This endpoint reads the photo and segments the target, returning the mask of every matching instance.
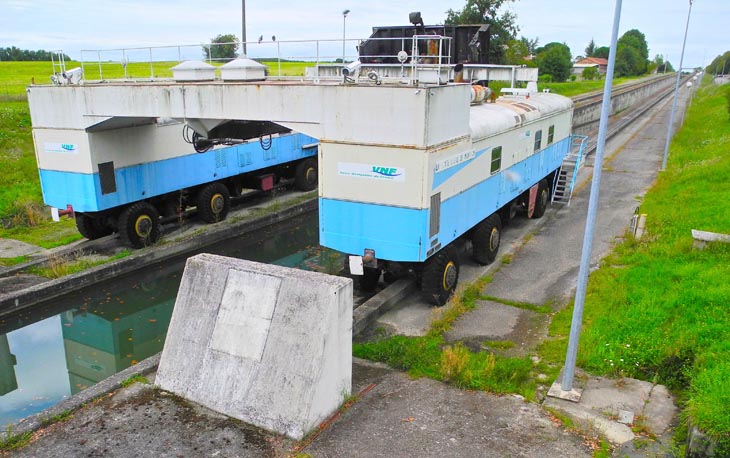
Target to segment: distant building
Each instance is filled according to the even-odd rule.
[[[592,57],[588,57],[580,60],[574,63],[572,72],[578,74],[582,73],[583,69],[590,67],[596,67],[601,75],[605,75],[607,71],[608,63],[608,59]]]

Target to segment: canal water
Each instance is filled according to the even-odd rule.
[[[0,323],[0,425],[4,426],[40,411],[162,350],[186,258],[186,256],[156,264],[131,275],[115,279],[44,303],[27,312],[4,318]],[[317,212],[313,212],[284,223],[204,248],[198,251],[250,260],[312,270],[329,271],[343,264],[337,254],[318,246]]]

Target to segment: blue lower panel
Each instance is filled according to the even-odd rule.
[[[426,240],[427,234],[421,233],[428,230],[428,211],[420,210],[319,198],[320,244],[327,247],[350,254],[363,254],[365,248],[375,249],[377,258],[402,261],[418,261],[421,250],[421,241]]]
[[[394,261],[412,262],[423,261],[429,256],[429,250],[436,245],[445,246],[464,234],[485,218],[513,200],[559,167],[569,151],[570,137],[548,147],[536,154],[442,202],[440,212],[439,231],[435,236],[428,238],[430,210],[409,209],[358,202],[340,201],[320,198],[320,244],[349,254],[362,254],[365,248],[374,249],[377,258]],[[455,175],[447,180],[459,178]]]
[[[314,143],[318,140],[302,134],[294,134],[273,138],[270,150],[264,150],[259,143],[255,141],[240,145],[217,149],[203,153],[193,153],[184,156],[117,169],[115,170],[116,192],[103,195],[98,174],[88,174],[56,171],[43,169],[39,170],[42,189],[45,203],[58,208],[64,208],[70,204],[78,212],[94,212],[111,208],[190,187],[316,155],[317,148],[302,149],[303,145]]]

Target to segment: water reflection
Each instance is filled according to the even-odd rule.
[[[0,338],[0,396],[4,395],[17,389],[17,380],[14,367],[17,363],[17,359],[15,355],[11,353],[8,340],[7,335],[2,335]]]
[[[35,308],[0,321],[0,349],[0,425],[5,425],[42,410],[162,350],[186,256],[152,266],[135,275],[115,279],[54,300]],[[316,213],[294,219],[285,224],[199,250],[205,252],[294,267],[324,269],[329,264],[339,264],[329,252],[325,257],[317,245],[318,228]]]

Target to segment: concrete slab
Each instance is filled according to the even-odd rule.
[[[157,374],[157,384],[164,389],[217,411],[260,427],[299,439],[318,425],[340,406],[351,389],[352,279],[206,254],[201,254],[188,259],[181,283]]]
[[[0,258],[13,258],[21,256],[25,256],[44,251],[44,249],[38,246],[12,239],[0,238]]]
[[[495,396],[482,392],[463,391],[429,379],[412,379],[404,374],[389,371],[381,375],[376,385],[303,451],[314,458],[337,457],[362,458],[421,457],[550,457],[591,457],[592,453],[580,436],[566,431],[551,421],[550,417],[535,404],[528,403],[515,396]]]
[[[152,386],[137,383],[97,402],[92,403],[66,421],[56,423],[42,430],[30,445],[11,453],[17,457],[47,458],[70,457],[188,457],[211,456],[253,458],[284,456],[279,449],[288,445],[285,439],[223,416],[207,409],[186,402],[178,397],[156,389]]]
[[[646,427],[652,434],[661,435],[669,429],[678,411],[665,387],[647,382],[629,378],[613,379],[598,377],[590,377],[582,383],[583,387],[582,396],[578,402],[549,397],[543,402],[543,406],[563,412],[579,422],[586,431],[598,432],[617,445],[632,441],[635,437],[631,427],[636,426]],[[651,401],[656,396],[656,402]]]
[[[445,340],[450,341],[470,339],[476,337],[480,338],[497,340],[507,337],[513,332],[525,310],[491,301],[477,301],[477,306],[473,311],[457,320],[449,331],[445,335]]]

